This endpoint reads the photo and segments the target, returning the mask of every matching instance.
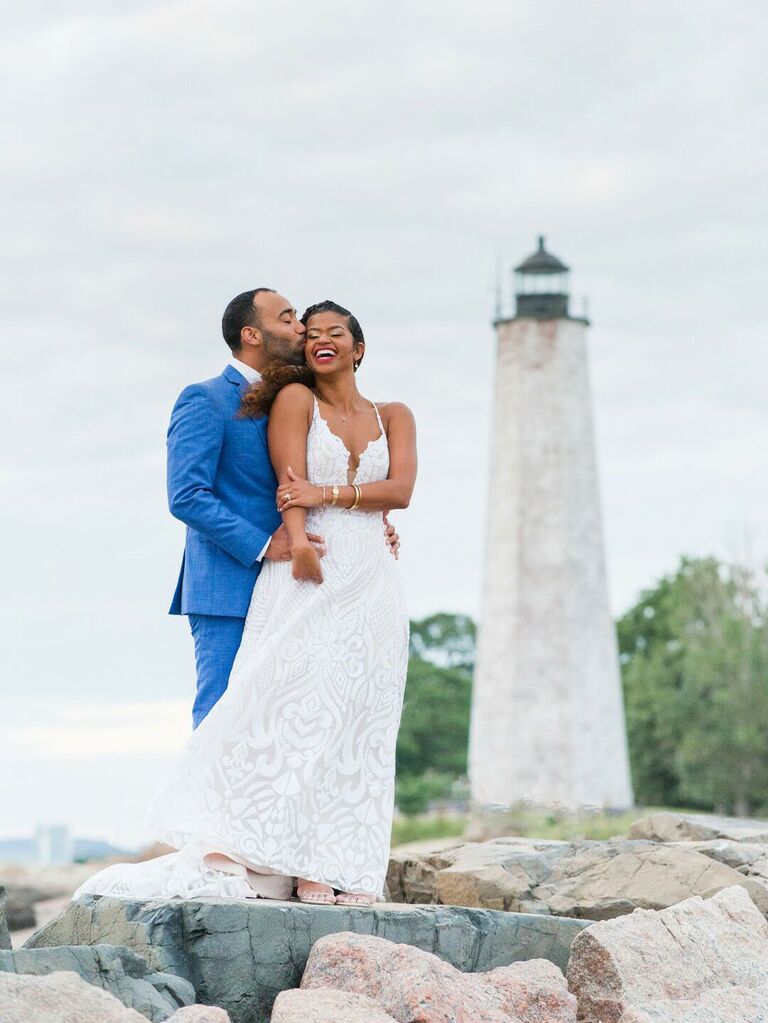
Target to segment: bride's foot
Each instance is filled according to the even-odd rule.
[[[369,906],[373,904],[374,900],[373,896],[356,893],[341,892],[335,896],[335,902],[337,905],[358,906]]]
[[[333,889],[328,885],[303,879],[299,879],[297,883],[297,898],[302,902],[307,903],[332,905],[335,901]]]

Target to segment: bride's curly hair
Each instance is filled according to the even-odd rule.
[[[291,365],[275,360],[265,367],[259,380],[243,396],[239,412],[240,417],[261,417],[269,414],[271,406],[280,390],[289,384],[297,382],[311,388],[315,386],[315,375],[306,365]],[[305,327],[311,316],[324,312],[334,312],[347,318],[347,324],[355,344],[365,342],[363,332],[357,319],[349,310],[330,300],[325,300],[308,307],[300,318]],[[355,371],[360,363],[355,363]]]
[[[293,365],[274,360],[265,367],[261,374],[261,378],[243,396],[238,414],[240,418],[253,417],[262,417],[268,415],[272,404],[281,389],[291,383],[301,383],[310,388],[314,387],[315,377],[311,370],[305,365]]]

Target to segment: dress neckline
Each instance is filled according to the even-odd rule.
[[[317,397],[313,394],[315,416],[323,423],[327,431],[342,447],[348,456],[347,471],[347,478],[353,472],[352,483],[356,480],[364,457],[372,446],[387,437],[378,408],[375,403],[371,402],[376,415],[380,433],[378,437],[370,439],[357,457],[356,465],[353,465],[353,454],[340,436],[331,429],[329,423],[321,414]]]

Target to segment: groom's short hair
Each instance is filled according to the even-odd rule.
[[[234,353],[241,348],[241,331],[243,327],[248,326],[260,327],[260,321],[258,311],[254,305],[254,297],[261,292],[268,292],[275,293],[275,289],[264,287],[260,287],[239,294],[228,303],[222,318],[222,331],[224,339]]]

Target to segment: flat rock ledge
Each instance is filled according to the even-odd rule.
[[[124,946],[139,954],[154,971],[174,974],[192,983],[198,1002],[224,1007],[234,1023],[267,1023],[276,997],[281,991],[299,987],[311,948],[322,937],[345,931],[382,938],[432,953],[464,974],[489,971],[521,961],[543,958],[565,970],[571,943],[586,925],[586,921],[472,908],[433,905],[377,904],[372,907],[319,906],[261,899],[249,901],[213,899],[138,902],[124,899],[87,897],[70,904],[62,914],[31,937],[24,948],[105,944]]]

